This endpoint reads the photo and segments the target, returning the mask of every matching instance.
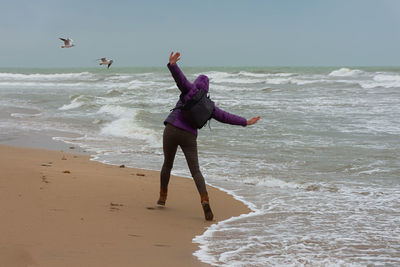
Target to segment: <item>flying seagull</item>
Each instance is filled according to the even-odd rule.
[[[98,64],[101,65],[107,65],[108,69],[110,67],[113,62],[113,61],[112,59],[108,60],[105,58],[100,58],[102,59],[98,59],[102,61]]]
[[[70,48],[76,45],[73,44],[73,40],[69,38],[68,39],[60,38],[58,38],[64,42],[64,45],[60,47],[63,48]]]

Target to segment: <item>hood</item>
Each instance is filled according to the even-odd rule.
[[[194,86],[198,89],[202,89],[206,91],[208,94],[209,88],[209,80],[207,76],[205,75],[199,75],[194,82]]]

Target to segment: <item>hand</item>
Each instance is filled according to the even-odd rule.
[[[254,117],[248,120],[247,121],[247,125],[252,125],[258,122],[258,121],[261,117],[259,115],[258,117]]]
[[[180,60],[180,53],[178,52],[177,51],[174,55],[174,52],[171,52],[169,59],[169,62],[171,66],[175,64],[176,62]]]

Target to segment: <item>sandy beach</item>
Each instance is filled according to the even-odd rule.
[[[199,197],[192,179],[177,177],[171,177],[169,197],[165,208],[160,208],[155,205],[158,196],[159,180],[159,172],[108,165],[90,160],[88,155],[63,151],[0,145],[0,237],[0,266],[207,266],[196,259],[192,254],[199,247],[191,242],[195,236],[202,234],[207,227],[218,221],[249,212],[247,207],[227,194],[209,186],[210,201],[215,215],[215,221],[207,223],[204,219]]]

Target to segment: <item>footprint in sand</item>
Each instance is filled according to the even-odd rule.
[[[46,183],[50,183],[50,181],[48,181],[46,176],[44,174],[42,177],[42,182]]]
[[[128,234],[128,236],[133,237],[143,237],[141,235],[133,234]]]
[[[121,209],[118,207],[122,207],[124,205],[122,204],[110,202],[110,211],[116,211]]]
[[[154,207],[146,207],[146,209],[151,210],[161,210],[165,208],[164,206],[156,206]]]
[[[121,210],[119,208],[115,207],[110,207],[110,211],[116,211]]]
[[[49,167],[53,166],[50,164],[41,164],[41,166]]]

